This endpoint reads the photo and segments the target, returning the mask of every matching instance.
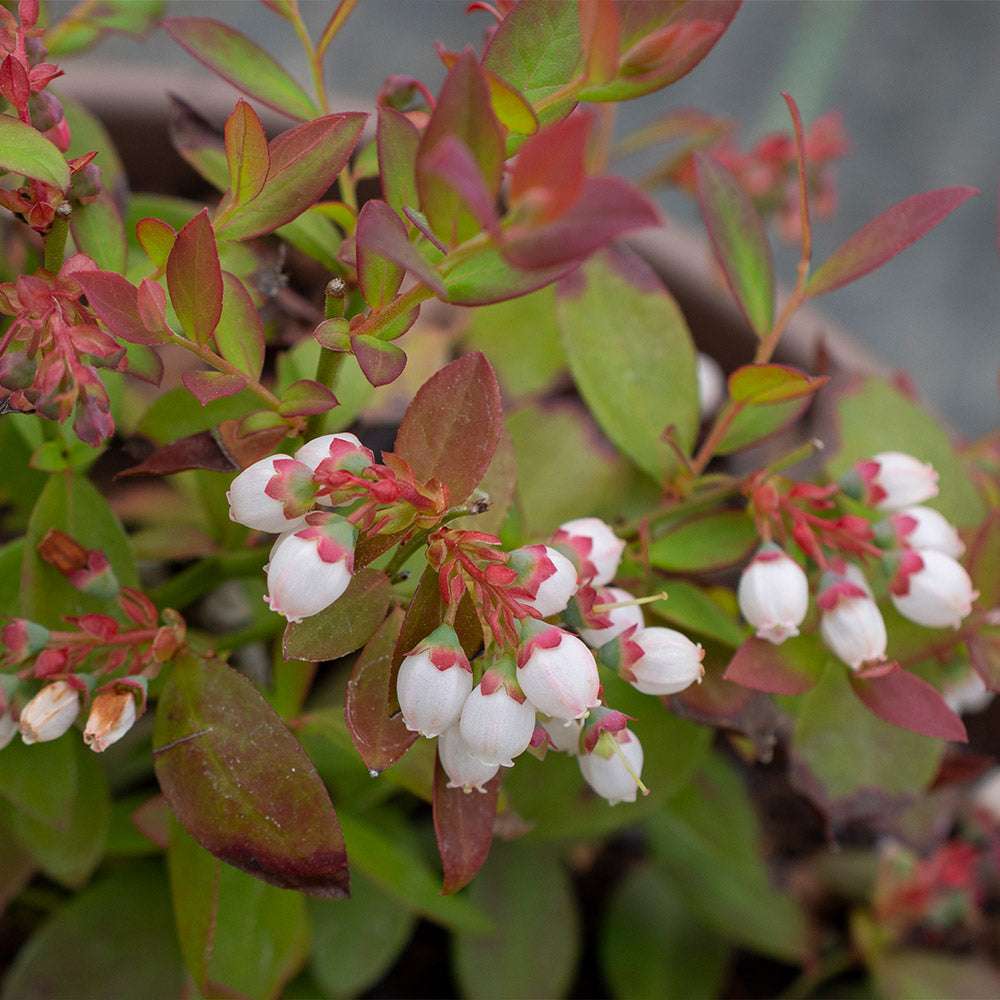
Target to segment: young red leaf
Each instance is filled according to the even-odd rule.
[[[217,232],[227,238],[241,240],[271,232],[294,219],[321,198],[342,170],[360,137],[367,115],[352,112],[321,117],[280,134],[269,146],[270,164],[264,186],[252,202],[241,204],[231,203],[224,208],[217,219]]]
[[[865,706],[877,716],[894,725],[925,735],[942,739],[966,742],[968,738],[964,725],[933,686],[910,672],[895,665],[895,669],[876,677],[865,678],[851,673],[848,678],[855,693]]]
[[[492,368],[484,355],[478,351],[452,362],[433,376],[420,388],[403,417],[395,442],[394,452],[409,464],[420,483],[436,477],[447,487],[452,503],[460,503],[470,495],[488,468],[499,438],[502,422],[502,408],[498,386]]]
[[[774,310],[774,278],[771,251],[761,220],[748,193],[730,171],[704,153],[694,155],[698,197],[715,256],[738,305],[759,337],[764,337],[771,329]]]
[[[237,30],[210,18],[167,18],[162,25],[173,38],[195,58],[244,93],[259,100],[266,105],[293,118],[304,120],[316,117],[320,112],[306,92],[269,54]]]
[[[153,218],[143,218],[136,225],[136,234],[140,244],[153,264],[158,268],[164,269],[177,234],[170,225],[160,220]]]
[[[313,380],[303,379],[295,382],[283,393],[279,409],[280,415],[284,417],[295,416],[308,416],[325,413],[337,406],[338,401],[330,389]]]
[[[348,896],[348,871],[343,838],[326,789],[306,753],[249,680],[217,659],[182,656],[174,662],[157,708],[153,740],[156,777],[174,813],[186,830],[216,857],[268,883],[321,897],[338,898]]]
[[[234,365],[251,380],[259,379],[263,366],[265,347],[265,335],[258,311],[242,282],[235,275],[223,271],[223,307],[215,333],[215,341],[221,356]]]
[[[407,730],[400,714],[391,714],[391,706],[395,700],[393,662],[393,652],[403,619],[402,609],[397,607],[368,642],[355,664],[348,682],[345,698],[345,721],[355,747],[370,772],[378,774],[397,760],[416,741],[418,734]]]
[[[162,285],[148,278],[143,278],[137,290],[137,306],[140,319],[149,331],[161,334],[165,337],[169,337],[171,333],[166,317],[167,299],[166,292]]]
[[[223,283],[215,235],[207,210],[203,209],[179,232],[169,255],[166,266],[167,285],[172,305],[185,333],[198,344],[206,344],[210,339],[221,316],[223,297]]]
[[[580,32],[588,82],[594,84],[606,83],[614,78],[617,72],[621,45],[621,28],[619,11],[613,0],[586,0],[579,4]]]
[[[270,159],[265,132],[259,118],[248,103],[241,99],[227,121],[225,127],[225,143],[232,198],[237,203],[249,202],[261,191],[267,175]]]
[[[968,198],[981,192],[971,187],[952,187],[921,193],[905,199],[879,215],[846,240],[812,275],[806,286],[806,296],[815,296],[831,291],[857,279],[881,266],[928,232]]]
[[[448,245],[456,245],[480,231],[480,223],[464,208],[462,199],[451,180],[445,180],[440,173],[440,165],[427,162],[440,143],[447,138],[460,141],[472,155],[476,168],[490,197],[494,200],[499,193],[505,155],[503,131],[492,110],[485,75],[471,49],[461,54],[448,74],[418,148],[415,166],[416,184],[420,199],[420,209],[427,217],[435,233]]]
[[[406,365],[406,354],[401,348],[372,336],[361,335],[350,337],[352,350],[364,375],[371,385],[376,387],[389,384],[401,375]]]
[[[481,793],[467,793],[464,789],[447,787],[448,777],[438,759],[435,766],[432,800],[435,834],[443,869],[443,893],[448,894],[456,892],[469,883],[477,873],[488,856],[493,837],[501,774],[496,775],[488,782]]]
[[[438,178],[457,195],[462,212],[466,210],[480,227],[492,235],[497,236],[497,216],[495,204],[495,195],[487,186],[472,151],[462,140],[454,136],[445,135],[421,161],[424,176]]]
[[[398,252],[391,257],[383,251],[383,247],[389,245],[399,249],[406,247],[405,254],[411,252],[420,256],[407,239],[405,227],[393,210],[384,202],[374,199],[365,203],[358,217],[355,239],[358,278],[365,300],[372,309],[378,308],[393,298],[401,285],[405,268],[394,259]]]
[[[217,371],[206,371],[198,370],[183,373],[181,377],[183,384],[198,400],[204,406],[214,400],[233,395],[241,391],[246,385],[245,380],[237,376]]]
[[[825,658],[818,644],[803,639],[787,641],[778,646],[752,635],[744,641],[731,660],[724,674],[724,679],[751,689],[777,694],[790,695],[801,695],[814,687],[822,671]]]
[[[419,203],[415,177],[415,165],[417,152],[420,142],[420,132],[405,114],[390,107],[379,107],[376,136],[379,166],[383,198],[395,210],[400,211],[406,206],[416,207]]]
[[[167,338],[162,334],[148,328],[140,315],[136,288],[118,273],[101,271],[83,271],[74,273],[74,278],[83,288],[90,306],[104,325],[119,338],[131,343],[152,345],[164,342]]]
[[[729,394],[734,402],[751,403],[757,405],[773,404],[797,399],[811,395],[828,382],[828,377],[812,377],[792,367],[776,364],[743,365],[730,375],[728,381]]]

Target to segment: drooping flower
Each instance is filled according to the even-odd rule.
[[[604,731],[590,752],[580,753],[577,758],[582,775],[588,784],[612,806],[622,802],[635,802],[639,788],[644,756],[641,744],[637,736],[627,727],[615,732]]]
[[[438,756],[442,767],[449,778],[448,787],[485,792],[484,785],[492,779],[499,771],[499,763],[487,764],[472,753],[461,734],[460,726],[456,723],[445,730],[438,737]]]
[[[516,667],[512,657],[505,655],[498,658],[485,672],[480,683],[474,688],[465,701],[459,723],[461,735],[470,753],[487,765],[513,766],[513,758],[521,754],[529,746],[535,727],[535,706],[525,695],[514,678]]]
[[[601,586],[609,583],[617,572],[625,546],[624,540],[618,538],[605,522],[595,517],[583,517],[563,523],[552,538],[552,545],[565,555],[575,566],[580,583]]]
[[[427,737],[435,737],[458,722],[465,701],[473,687],[472,669],[452,625],[443,624],[404,657],[397,676],[397,694],[404,723],[409,730],[418,732]]]
[[[601,648],[599,655],[602,663],[616,670],[640,692],[655,696],[664,696],[678,693],[700,679],[704,673],[703,663],[704,649],[679,631],[664,627],[655,626],[627,631]]]
[[[634,596],[621,588],[609,587],[583,587],[567,607],[565,619],[575,630],[582,640],[593,649],[598,649],[632,627],[639,629],[645,626],[642,608],[634,602]]]
[[[845,478],[845,491],[879,510],[892,511],[922,503],[938,494],[938,474],[931,465],[905,453],[894,451],[886,451],[855,464],[853,474]]]
[[[897,554],[898,567],[889,585],[890,598],[899,613],[909,620],[924,626],[934,628],[950,626],[957,629],[971,610],[972,604],[978,595],[967,572],[955,559],[941,552],[929,549],[909,549]]]
[[[578,637],[558,627],[533,620],[525,620],[521,626],[525,641],[518,651],[517,679],[521,688],[536,708],[547,715],[564,720],[581,718],[592,708],[599,704],[600,680],[593,653]]]
[[[321,436],[306,443],[295,452],[295,459],[313,470],[313,480],[318,488],[315,498],[315,502],[328,508],[351,502],[364,492],[359,486],[368,487],[371,483],[360,478],[374,463],[374,456],[371,450],[363,446],[355,435],[345,432]]]
[[[94,697],[83,736],[84,742],[95,752],[101,752],[124,736],[133,726],[137,718],[136,699],[132,691],[121,689],[100,692]]]
[[[579,753],[581,735],[583,720],[569,720],[552,717],[539,717],[538,726],[545,735],[544,739],[552,749],[574,756]]]
[[[753,559],[743,571],[738,586],[737,595],[739,607],[744,617],[756,630],[756,636],[780,645],[787,638],[798,634],[798,627],[804,619],[808,608],[808,580],[803,569],[775,543],[767,542],[760,547]]]
[[[19,728],[23,742],[29,744],[54,740],[61,736],[71,727],[79,712],[80,706],[80,691],[65,680],[57,680],[44,686],[20,711]]]
[[[854,575],[827,573],[821,582],[817,602],[821,610],[820,634],[827,647],[841,660],[855,671],[868,663],[882,662],[886,659],[887,633],[882,615],[863,580],[858,581]]]
[[[304,523],[304,516],[312,507],[317,487],[312,481],[312,471],[307,465],[283,455],[276,455],[259,460],[240,473],[233,481],[227,495],[230,506],[229,516],[232,520],[259,531],[281,533],[297,528]]]
[[[267,569],[268,594],[265,598],[271,609],[282,614],[291,622],[297,622],[316,614],[328,607],[345,592],[353,574],[354,550],[358,535],[357,528],[336,514],[314,513],[308,516],[305,526],[280,536],[272,548]]]
[[[508,565],[517,573],[517,584],[532,596],[520,602],[536,610],[543,619],[564,611],[578,586],[575,566],[561,553],[550,546],[538,544],[515,549],[510,552]]]
[[[954,526],[938,510],[922,505],[912,505],[904,508],[890,515],[887,519],[895,545],[918,549],[932,549],[943,553],[955,559],[961,558],[965,551],[965,545]]]

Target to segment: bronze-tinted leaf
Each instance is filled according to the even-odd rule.
[[[471,881],[486,859],[492,842],[501,775],[496,775],[486,785],[482,793],[468,793],[462,788],[448,788],[448,777],[438,760],[436,764],[432,799],[435,833],[444,874],[443,892],[447,894],[456,892]]]

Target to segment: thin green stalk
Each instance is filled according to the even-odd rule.
[[[57,274],[62,267],[72,211],[69,202],[64,202],[57,207],[51,227],[44,240],[44,266],[51,274]]]
[[[321,347],[314,380],[334,392],[337,378],[343,357],[343,353]],[[333,319],[343,316],[347,299],[347,287],[342,278],[336,277],[327,282],[325,297],[325,319]],[[325,423],[326,413],[320,413],[309,417],[304,435],[308,441],[319,435]]]

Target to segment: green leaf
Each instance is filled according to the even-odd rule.
[[[343,266],[337,258],[337,253],[342,243],[342,236],[335,223],[326,216],[318,206],[312,206],[294,219],[274,231],[280,237],[336,275],[343,271]]]
[[[763,338],[770,331],[774,313],[774,277],[771,251],[763,225],[751,198],[738,179],[726,168],[706,154],[695,152],[698,197],[717,261],[740,308],[759,337]]]
[[[879,994],[889,1000],[970,1000],[975,997],[987,1000],[1000,994],[1000,973],[986,958],[970,954],[956,955],[910,947],[897,950],[880,956],[871,963],[871,972]]]
[[[124,272],[127,261],[127,244],[123,222],[113,198],[102,185],[94,200],[75,205],[71,219],[71,232],[78,249],[92,258],[102,271]]]
[[[743,512],[722,510],[688,519],[649,545],[649,560],[655,567],[676,572],[696,572],[719,568],[741,562],[760,542],[753,520]]]
[[[312,415],[325,413],[337,406],[336,398],[329,388],[311,379],[303,379],[294,383],[283,391],[278,412],[285,417],[299,415]]]
[[[225,143],[231,194],[236,203],[250,202],[262,189],[268,172],[270,159],[266,135],[260,120],[249,104],[241,99],[227,121],[225,128]]]
[[[65,192],[70,184],[70,172],[65,157],[53,143],[32,127],[7,114],[0,114],[0,169],[47,183]]]
[[[222,310],[224,289],[215,235],[207,210],[203,210],[178,233],[169,254],[166,266],[166,276],[170,299],[182,328],[192,340],[201,345],[208,343],[219,321]]]
[[[239,418],[259,407],[259,400],[247,391],[236,396],[212,401],[203,406],[185,389],[179,388],[166,393],[155,400],[137,424],[136,432],[144,435],[161,445],[217,426],[225,421]]]
[[[220,995],[219,986],[238,996],[266,1000],[278,995],[282,987],[305,963],[309,949],[309,933],[304,896],[268,885],[221,863],[207,852],[175,822],[171,826],[168,862],[179,940],[189,970],[205,995]]]
[[[678,463],[675,451],[663,440],[670,428],[677,445],[687,453],[693,444],[699,421],[694,345],[680,309],[648,268],[632,255],[607,251],[593,256],[559,289],[558,308],[564,348],[575,382],[597,422],[618,448],[659,483],[668,480]]]
[[[49,826],[56,826],[67,823],[76,801],[78,781],[77,767],[78,758],[71,743],[71,737],[28,746],[19,739],[12,741],[0,756],[0,795],[15,809],[30,819]]]
[[[459,932],[454,935],[452,955],[456,975],[463,996],[479,998],[526,998],[566,996],[582,949],[580,918],[570,881],[557,851],[539,844],[522,840],[496,844],[481,872],[468,888],[468,898],[491,916],[496,930],[488,935]]]
[[[259,380],[263,365],[265,346],[265,335],[258,311],[244,285],[237,277],[228,272],[222,272],[223,288],[222,309],[214,333],[216,344],[221,355],[251,380]]]
[[[248,679],[218,661],[189,656],[176,660],[158,705],[154,733],[154,759],[157,778],[176,816],[197,841],[222,860],[268,883],[321,896],[340,897],[347,893],[346,857],[337,819],[322,782],[302,748]]]
[[[395,211],[402,211],[404,206],[417,207],[419,202],[415,178],[415,166],[417,150],[420,142],[420,133],[410,120],[401,112],[389,107],[380,107],[378,111],[377,132],[377,148],[383,198]]]
[[[459,305],[484,305],[515,298],[545,286],[562,277],[577,266],[577,260],[544,268],[527,270],[518,268],[506,261],[497,248],[486,246],[479,250],[463,253],[458,265],[450,265],[443,279],[447,292],[447,301]]]
[[[600,931],[599,950],[602,971],[616,997],[638,1000],[659,1000],[682,997],[686,1000],[713,1000],[719,995],[726,975],[729,952],[727,941],[695,917],[672,882],[652,865],[646,863],[630,870],[613,888]]]
[[[394,963],[414,931],[417,919],[412,910],[380,888],[359,870],[352,873],[352,893],[350,901],[306,900],[312,935],[312,952],[310,970],[317,983],[330,996],[357,996],[364,993],[384,976]]]
[[[788,366],[773,364],[743,365],[734,371],[728,378],[729,395],[734,402],[749,404],[765,405],[799,399],[811,395],[830,380],[826,377],[813,377]]]
[[[810,403],[809,397],[802,399],[794,399],[757,406],[750,404],[740,411],[724,434],[715,451],[719,454],[729,454],[757,444],[798,420]]]
[[[76,589],[54,568],[40,558],[36,549],[49,528],[57,528],[70,535],[86,548],[102,551],[108,559],[120,583],[125,586],[137,586],[138,580],[128,540],[105,498],[83,476],[60,473],[52,476],[34,508],[27,531],[21,581],[22,614],[51,628],[62,627],[62,616],[95,612],[108,613],[108,602],[88,595]]]
[[[28,997],[72,997],[81,1000],[94,1000],[180,996],[184,994],[186,975],[174,932],[167,880],[160,865],[142,861],[120,869],[94,883],[56,909],[17,956],[5,976],[2,1000],[21,1000]]]
[[[210,18],[168,18],[161,24],[173,38],[195,58],[244,93],[259,100],[266,105],[293,118],[304,120],[317,117],[320,113],[313,101],[297,82],[262,48],[234,28]]]
[[[666,602],[658,601],[646,607],[649,612],[683,630],[689,630],[711,638],[732,648],[739,647],[746,635],[746,630],[735,615],[725,610],[713,597],[710,591],[686,581],[673,579],[668,581],[666,587],[668,598]]]

